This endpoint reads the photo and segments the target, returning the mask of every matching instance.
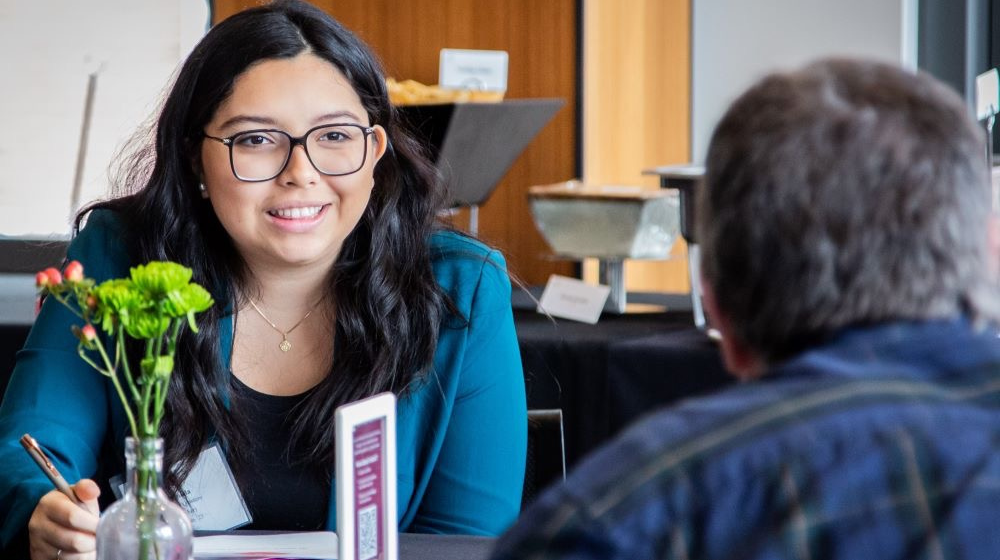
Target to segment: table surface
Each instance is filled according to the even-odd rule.
[[[399,560],[486,560],[492,550],[495,538],[471,536],[400,533],[399,538]],[[213,560],[226,560],[215,556]],[[194,556],[194,560],[205,557]],[[207,532],[203,534],[215,534],[215,532]],[[261,533],[256,531],[250,531],[254,533]]]
[[[488,558],[496,539],[485,537],[442,535],[412,534],[404,533],[399,536],[399,560],[484,560]]]

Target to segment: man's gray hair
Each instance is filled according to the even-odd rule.
[[[734,102],[715,130],[708,150],[706,176],[698,197],[697,231],[702,250],[702,270],[736,335],[769,364],[781,360],[817,342],[842,327],[896,320],[921,320],[965,315],[974,321],[995,320],[1000,314],[989,256],[988,225],[991,201],[985,154],[985,134],[975,125],[958,95],[929,75],[909,72],[886,64],[846,60],[823,60],[798,71],[768,75]]]

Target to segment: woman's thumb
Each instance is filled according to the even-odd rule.
[[[97,499],[101,493],[100,489],[96,483],[89,479],[82,479],[73,486],[73,490],[78,499],[82,501],[89,511],[99,515],[99,508],[97,503]]]

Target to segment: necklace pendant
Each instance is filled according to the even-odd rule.
[[[279,349],[283,352],[287,352],[289,351],[291,347],[291,343],[286,339],[284,339],[279,345]]]

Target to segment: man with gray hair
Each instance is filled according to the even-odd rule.
[[[995,239],[982,134],[957,95],[929,76],[878,63],[826,59],[798,71],[769,75],[736,100],[715,130],[708,153],[706,175],[697,200],[706,308],[722,335],[721,348],[728,368],[747,383],[652,414],[586,460],[564,484],[546,493],[497,544],[495,559],[585,558],[834,559],[1000,558],[1000,346],[994,326],[1000,314],[991,239]]]

